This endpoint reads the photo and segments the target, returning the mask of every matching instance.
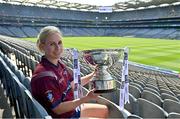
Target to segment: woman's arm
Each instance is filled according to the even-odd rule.
[[[90,79],[94,77],[92,76],[94,76],[96,71],[93,72],[85,76],[81,77],[81,85],[83,86],[87,84],[88,82],[89,84]],[[74,81],[71,82],[71,86],[74,90]]]
[[[94,94],[94,90],[91,91],[85,96],[81,98],[73,100],[74,101],[68,101],[60,103],[58,106],[53,109],[54,113],[59,114],[60,114],[74,110],[74,109],[83,103],[85,103],[93,99],[96,99],[98,96],[98,94]]]
[[[85,76],[81,77],[81,85],[83,86],[87,84],[88,82],[89,84],[90,79],[94,77],[93,76],[97,73],[98,69],[98,66],[96,66],[94,71],[91,73]],[[71,82],[71,86],[74,90],[74,81]],[[71,73],[73,77],[73,71],[71,69]]]
[[[93,78],[93,77],[95,73],[95,71],[83,77],[81,77],[81,85],[83,86],[87,84],[88,82],[89,84],[90,79]]]
[[[53,112],[57,114],[60,114],[74,110],[74,109],[83,103],[84,103],[88,101],[87,97],[83,97],[83,98],[72,100],[74,101],[68,101],[60,103],[58,106],[53,109]]]

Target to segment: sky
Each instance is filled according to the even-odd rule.
[[[127,0],[61,0],[59,1],[64,1],[74,3],[88,4],[92,5],[105,6],[111,6],[115,4],[115,3],[129,1]]]

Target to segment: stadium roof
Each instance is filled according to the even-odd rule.
[[[32,6],[47,7],[61,9],[75,10],[82,11],[93,11],[97,12],[103,9],[105,13],[106,11],[109,12],[108,10],[110,10],[110,12],[115,11],[123,11],[141,9],[152,8],[157,7],[161,7],[173,5],[180,5],[180,0],[114,0],[116,2],[111,5],[99,5],[91,4],[87,2],[87,3],[78,2],[78,0],[76,2],[69,2],[73,0],[0,0],[0,3],[6,3],[19,5]],[[89,0],[85,0],[83,1],[87,1]],[[109,1],[113,1],[113,0],[109,0]],[[92,2],[94,1],[92,0],[91,0]],[[117,2],[120,1],[122,2]],[[99,0],[95,0],[97,1]],[[102,1],[104,0],[100,0]],[[79,0],[80,1],[82,0]]]

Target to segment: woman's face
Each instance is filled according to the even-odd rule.
[[[54,33],[50,35],[49,35],[46,40],[43,46],[43,49],[45,53],[46,58],[54,60],[58,60],[60,58],[63,51],[63,47],[62,38],[59,33]]]

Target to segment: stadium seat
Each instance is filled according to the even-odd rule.
[[[144,90],[141,94],[141,98],[145,99],[156,104],[161,107],[162,107],[162,103],[164,101],[160,98],[162,97],[160,97],[156,94],[152,92],[148,91],[146,91]]]
[[[136,86],[140,91],[143,91],[143,87],[139,84],[138,83],[130,82],[130,85]]]
[[[143,91],[149,91],[156,94],[156,95],[161,96],[160,93],[155,90],[148,87],[145,87]]]
[[[31,92],[31,87],[30,83],[31,79],[30,77],[25,77],[24,81],[22,82],[25,87]]]
[[[158,93],[159,91],[158,87],[155,86],[150,84],[147,84],[146,87],[148,87],[157,91]]]
[[[15,75],[14,74],[13,79],[14,84],[16,87],[16,95],[17,93],[16,102],[17,106],[16,107],[17,109],[15,110],[18,110],[16,114],[17,117],[22,118],[26,117],[27,118],[44,118],[49,117],[49,116],[43,107],[34,99],[32,97],[30,93],[24,85],[19,81]]]
[[[23,91],[27,90],[24,86],[15,75],[12,74],[13,79],[12,80],[14,84],[16,97],[15,100],[15,107],[16,117],[19,118],[26,118],[24,117],[28,118],[29,117],[28,114],[29,116],[28,111],[26,105],[25,95],[24,97],[25,92]]]
[[[143,118],[137,115],[131,114],[133,115],[128,116],[127,119],[143,119]]]
[[[132,85],[129,85],[129,93],[133,95],[136,99],[140,98],[141,91],[136,87]]]
[[[10,69],[5,63],[5,62],[2,61],[1,63],[3,63],[3,67],[2,67],[4,71],[4,74],[6,82],[3,83],[6,85],[5,88],[7,96],[9,97],[11,106],[14,106],[15,114],[16,112],[16,117],[18,118],[22,117],[21,114],[22,114],[21,111],[22,113],[21,109],[23,110],[24,109],[20,108],[21,105],[19,105],[17,100],[19,96],[20,93],[19,93],[16,83],[15,85],[15,81],[19,81],[19,79],[13,77],[15,77],[15,76]]]
[[[3,83],[3,87],[5,91],[7,98],[8,96],[10,100],[10,104],[11,106],[14,105],[14,101],[13,101],[15,96],[13,86],[13,82],[10,80],[12,79],[10,73],[8,72],[12,71],[10,69],[2,58],[0,56],[0,60],[1,72],[2,72],[1,75],[2,73],[1,83]]]
[[[175,101],[179,102],[179,99],[176,97],[166,93],[162,93],[161,96],[161,97],[163,100],[167,99],[171,99]]]
[[[180,90],[176,89],[172,90],[172,92],[177,96],[179,93],[180,95]]]
[[[34,60],[34,59],[30,59],[30,64],[31,64],[30,70],[31,69],[31,73],[33,73],[36,66],[38,64],[38,61]],[[32,74],[31,75],[32,75]]]
[[[137,110],[137,100],[133,95],[129,94],[129,102],[131,103],[126,103],[124,106],[124,108],[130,112],[131,114],[135,114]]]
[[[180,113],[171,112],[170,114],[169,112],[167,119],[179,119],[180,117]]]
[[[163,109],[159,106],[145,99],[139,98],[138,100],[137,98],[138,112],[135,114],[143,118],[166,118],[168,115],[168,113]]]
[[[22,82],[23,82],[25,78],[25,76],[21,70],[17,70],[14,72],[16,76],[17,76],[21,83]]]
[[[30,66],[31,68],[30,60],[30,56],[24,55],[25,64],[25,68],[26,72],[25,76],[30,76]]]
[[[177,94],[177,97],[180,101],[180,94]]]
[[[145,83],[142,82],[144,81],[133,80],[135,81],[133,82],[139,84],[143,89],[145,87]]]
[[[34,53],[35,60],[39,62],[41,61],[41,55],[36,53]]]
[[[53,118],[49,115],[48,114],[44,108],[32,97],[31,93],[27,90],[25,90],[24,94],[25,92],[26,107],[28,111],[28,115],[30,115],[26,118],[42,118],[47,119],[51,119]]]
[[[163,109],[169,113],[173,112],[180,113],[180,102],[175,101],[170,99],[165,99],[163,105]]]
[[[160,92],[161,94],[164,93],[174,96],[177,96],[171,91],[169,90],[171,89],[160,89]]]

